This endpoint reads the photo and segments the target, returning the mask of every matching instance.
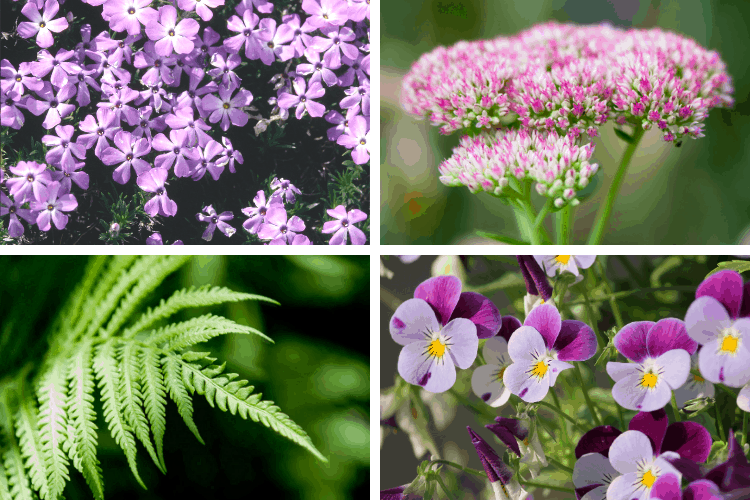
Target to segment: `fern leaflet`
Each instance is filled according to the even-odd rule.
[[[192,415],[193,411],[192,404],[192,399],[188,393],[183,380],[182,367],[179,361],[173,357],[170,356],[162,358],[164,378],[167,389],[171,398],[175,403],[180,414],[188,428],[195,436],[201,444],[205,444],[193,420]]]
[[[37,389],[38,398],[41,405],[39,411],[39,434],[46,458],[51,498],[56,498],[61,495],[66,483],[69,479],[68,472],[69,463],[63,450],[64,444],[67,439],[66,404],[67,386],[66,388],[67,371],[65,360],[53,364],[51,369],[46,373]]]
[[[47,462],[40,436],[38,431],[36,409],[33,405],[33,399],[24,397],[23,393],[15,419],[17,427],[16,431],[21,451],[25,461],[25,466],[29,471],[32,486],[39,492],[43,500],[54,498],[50,495],[52,490],[49,480],[50,474],[47,468]]]
[[[141,350],[142,356],[143,368],[141,381],[142,383],[145,409],[153,431],[157,453],[162,470],[166,473],[166,467],[163,456],[163,441],[166,425],[166,392],[161,370],[159,353],[155,349],[147,348]]]
[[[181,350],[185,348],[208,340],[217,336],[229,333],[255,334],[272,343],[273,340],[255,328],[238,324],[228,319],[209,314],[197,318],[167,326],[157,331],[147,340],[150,345],[165,345],[165,349],[172,350]]]

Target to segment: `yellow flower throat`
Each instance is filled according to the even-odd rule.
[[[563,265],[567,265],[571,257],[570,255],[556,255],[555,260],[559,263]]]
[[[652,389],[656,386],[658,379],[658,375],[654,373],[644,373],[641,379],[641,386]]]
[[[533,369],[532,367],[531,375],[541,378],[545,376],[545,375],[548,370],[548,365],[543,361],[539,361],[533,365]]]
[[[436,339],[429,343],[428,350],[428,355],[441,358],[445,354],[446,346],[440,339]]]

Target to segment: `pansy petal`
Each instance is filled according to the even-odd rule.
[[[588,453],[599,453],[607,457],[612,443],[623,431],[611,426],[606,425],[596,427],[584,434],[579,441],[575,449],[575,456],[580,459],[584,455]]]
[[[559,313],[557,309],[554,305],[546,303],[539,306],[531,311],[524,322],[524,326],[530,326],[536,329],[542,336],[547,347],[550,348],[554,345],[560,331],[562,321]]]
[[[680,478],[672,474],[662,474],[655,482],[651,488],[650,499],[669,500],[682,500],[682,492],[680,484]]]
[[[743,290],[743,294],[742,303],[739,315],[741,317],[750,317],[750,281],[745,283]]]
[[[648,352],[651,357],[658,357],[667,352],[674,349],[683,349],[690,354],[694,354],[699,344],[688,335],[683,321],[673,318],[667,318],[658,321],[654,327],[649,330],[646,340]]]
[[[467,369],[472,365],[476,358],[478,350],[478,339],[476,336],[476,326],[470,320],[463,318],[457,318],[452,320],[442,329],[442,333],[446,338],[447,344],[451,345],[449,352],[455,364],[462,369]]]
[[[414,298],[422,299],[429,303],[436,312],[438,319],[442,325],[447,324],[459,300],[461,292],[461,281],[456,276],[438,276],[427,280],[421,283],[416,289],[414,293]]]
[[[573,257],[577,264],[578,268],[582,269],[586,269],[590,267],[594,263],[596,259],[596,255],[575,255]]]
[[[617,477],[619,474],[612,466],[608,458],[599,453],[588,453],[577,460],[574,467],[572,478],[574,486],[578,488],[594,484],[604,484],[610,481],[608,477]]]
[[[685,318],[686,329],[691,338],[701,344],[705,345],[717,336],[717,331],[722,328],[726,328],[732,325],[732,321],[725,307],[717,300],[713,297],[709,296],[703,296],[692,302],[687,311]]]
[[[662,409],[650,412],[639,412],[632,418],[629,424],[628,429],[632,431],[639,431],[647,436],[651,442],[652,450],[659,454],[668,428],[669,422],[666,412]]]
[[[699,368],[701,373],[705,379],[713,383],[722,383],[731,387],[741,387],[750,381],[750,364],[747,362],[750,357],[750,350],[748,350],[746,343],[739,343],[735,354],[724,353],[720,348],[722,343],[718,338],[703,346],[699,354]]]
[[[634,375],[637,371],[637,365],[633,363],[612,362],[608,362],[606,366],[606,370],[612,379],[616,382],[628,376]]]
[[[692,482],[685,489],[682,494],[682,500],[721,500],[723,497],[718,486],[711,481],[705,479]]]
[[[546,352],[546,346],[544,340],[539,332],[532,327],[522,326],[513,335],[508,343],[508,351],[512,360],[517,362],[522,360],[531,361],[535,359]]]
[[[512,334],[522,326],[521,322],[516,318],[512,316],[503,316],[502,319],[502,324],[498,333],[497,332],[497,336],[505,339],[506,341],[510,339]]]
[[[640,321],[631,323],[622,328],[617,334],[614,339],[614,344],[618,351],[631,361],[640,362],[648,356],[646,340],[648,331],[656,324],[649,321]]]
[[[494,303],[484,296],[478,293],[472,292],[464,292],[459,295],[459,300],[450,319],[459,318],[466,318],[473,322],[477,328],[477,335],[479,339],[487,339],[497,334],[502,323],[502,316]]]
[[[574,368],[572,364],[562,361],[553,359],[549,363],[548,367],[548,371],[550,379],[550,386],[554,386],[557,376],[563,371],[570,368]]]
[[[713,274],[704,280],[699,286],[696,291],[696,299],[705,296],[709,296],[715,298],[725,307],[731,318],[735,318],[739,315],[743,291],[743,282],[740,274],[732,270],[723,270]]]
[[[394,341],[401,345],[407,345],[415,341],[425,340],[427,333],[439,330],[440,326],[433,310],[424,300],[418,299],[409,299],[400,305],[392,317],[390,323],[390,332]]]
[[[673,389],[681,387],[686,381],[690,371],[691,366],[689,353],[683,349],[673,349],[656,358],[655,362],[664,369],[660,377]]]
[[[529,433],[529,426],[524,424],[522,420],[511,418],[496,417],[496,423],[485,425],[486,428],[492,432],[510,449],[519,457],[522,455],[517,438],[523,440],[527,438]]]
[[[549,377],[538,377],[530,375],[534,365],[529,361],[523,360],[510,366],[505,370],[503,378],[505,385],[510,389],[513,394],[517,395],[526,402],[537,402],[543,400],[549,390]]]
[[[486,403],[493,407],[498,407],[504,405],[510,397],[510,390],[505,387],[501,377],[498,379],[498,373],[501,373],[498,365],[482,365],[475,369],[472,374],[471,385],[473,392]]]
[[[704,462],[707,460],[711,450],[712,440],[711,436],[707,429],[697,422],[687,421],[683,422],[676,422],[672,424],[667,428],[663,443],[661,447],[662,452],[672,451],[678,453],[680,457],[698,462]]]
[[[653,459],[653,450],[649,438],[641,432],[629,430],[623,433],[615,439],[610,448],[609,459],[614,469],[623,474],[637,472],[639,462],[651,462]]]
[[[558,351],[557,356],[561,361],[582,361],[590,359],[596,352],[597,348],[597,340],[594,331],[587,325],[581,321],[571,320],[566,320],[561,323],[560,334],[555,342],[554,349]]]
[[[641,376],[639,372],[622,379],[616,383],[612,389],[612,394],[616,402],[625,408],[632,410],[643,411],[654,411],[662,408],[669,402],[671,395],[671,391],[669,387],[666,383],[658,383],[654,389],[647,389],[641,385]]]
[[[739,408],[746,412],[750,412],[750,382],[741,389],[737,398],[737,404]]]
[[[605,500],[607,493],[608,489],[608,485],[599,485],[594,487],[581,496],[581,500]],[[590,486],[586,488],[592,488]]]
[[[456,379],[455,367],[450,356],[443,356],[439,363],[434,357],[427,355],[426,342],[415,342],[403,348],[398,361],[398,372],[408,382],[422,387],[429,392],[438,393],[444,392],[452,387]]]
[[[500,365],[507,365],[511,363],[511,359],[508,353],[508,343],[504,338],[497,336],[486,341],[483,347],[482,355],[486,363]]]
[[[637,485],[640,483],[637,473],[634,472],[620,475],[611,482],[607,490],[607,500],[644,500],[648,498],[648,491],[644,489],[639,489]]]

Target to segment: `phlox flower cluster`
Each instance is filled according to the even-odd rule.
[[[579,203],[576,197],[577,191],[584,188],[598,169],[598,164],[589,162],[594,151],[594,144],[578,145],[576,140],[570,135],[559,136],[555,131],[549,132],[522,129],[508,129],[483,133],[475,137],[464,136],[458,147],[454,148],[453,155],[439,166],[441,182],[449,186],[466,186],[474,193],[483,191],[499,196],[504,194],[503,190],[512,182],[530,180],[534,182],[538,193],[553,199],[556,207],[561,207],[569,203],[575,205]]]
[[[240,0],[228,18],[221,21],[222,33],[207,25],[218,9],[225,9],[225,0],[181,0],[155,3],[150,0],[82,0],[99,9],[110,30],[94,34],[89,24],[82,25],[78,45],[54,49],[55,36],[70,27],[57,0],[28,0],[20,12],[29,20],[19,23],[18,36],[35,40],[40,49],[36,61],[22,62],[15,67],[7,58],[0,63],[2,90],[1,124],[22,131],[28,114],[44,116],[46,163],[23,161],[9,167],[0,180],[7,190],[2,193],[3,215],[10,214],[10,237],[23,235],[22,219],[44,231],[50,230],[50,219],[59,230],[66,226],[66,213],[76,209],[74,192],[88,189],[93,158],[112,168],[112,180],[119,185],[135,185],[148,196],[143,208],[149,216],[175,217],[179,206],[167,193],[167,187],[189,179],[195,182],[217,181],[246,162],[242,153],[225,134],[233,127],[245,127],[251,118],[262,120],[264,129],[273,119],[287,120],[292,109],[297,120],[307,115],[336,125],[328,131],[328,138],[351,150],[354,163],[363,164],[369,162],[369,1],[307,0],[279,14],[268,0]],[[247,230],[272,243],[281,235],[287,244],[310,244],[309,239],[296,237],[305,227],[299,217],[287,217],[281,201],[294,205],[300,190],[283,178],[270,186],[275,192],[268,205],[257,197]],[[274,78],[272,119],[253,115],[254,92],[244,86],[237,70],[248,61],[268,66],[283,62],[287,67]],[[197,219],[210,222],[202,238],[209,241],[215,227],[230,237],[226,213],[217,215],[209,203]],[[347,230],[335,233],[336,244],[345,243],[348,230],[353,243],[364,244],[365,235],[337,213]],[[352,224],[367,218],[358,209],[348,213]],[[336,95],[338,110],[326,108]],[[162,241],[152,235],[150,244]]]

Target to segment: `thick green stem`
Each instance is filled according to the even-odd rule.
[[[433,460],[429,463],[434,464],[444,464],[460,470],[464,472],[470,473],[482,477],[487,477],[484,471],[477,470],[462,466],[459,464],[446,460]]]
[[[673,408],[675,416],[675,420],[679,422],[681,421],[681,417],[679,413],[679,409],[677,403],[676,404],[676,399],[673,391],[671,395],[671,404]]]
[[[725,442],[727,441],[726,434],[724,433],[723,424],[721,418],[721,413],[719,409],[719,399],[717,398],[714,405],[715,415],[716,424],[720,439]]]
[[[557,224],[557,244],[564,245],[570,244],[570,237],[574,223],[573,216],[574,207],[569,204],[556,214]]]
[[[439,475],[436,475],[435,477],[438,483],[449,500],[453,500],[454,498],[450,493],[447,487],[444,483],[442,479]]]
[[[538,214],[536,218],[534,223],[534,227],[535,231],[540,232],[540,228],[543,227],[544,221],[550,212],[554,205],[554,201],[550,198],[545,204],[541,211]]]
[[[622,329],[624,325],[619,307],[615,298],[613,295],[613,291],[606,276],[606,272],[601,262],[602,261],[597,260],[599,271],[600,276],[606,291],[609,296],[609,301],[611,309],[612,308],[618,330]]]
[[[581,286],[582,294],[584,298],[586,313],[588,320],[589,324],[593,330],[599,343],[599,349],[604,349],[608,343],[608,339],[601,333],[599,331],[596,318],[586,288],[583,286]]]
[[[602,424],[596,411],[594,405],[589,396],[587,386],[584,382],[582,373],[579,363],[573,363],[575,367],[577,377],[583,391],[584,398],[590,412],[595,422],[596,426],[601,426]]]
[[[564,492],[573,494],[576,491],[573,489],[560,486],[552,485],[530,481],[526,481],[520,480],[519,482],[522,486],[540,488],[544,488],[556,491]]]
[[[741,444],[743,450],[744,452],[744,448],[748,441],[748,419],[749,413],[743,411],[743,424],[742,428],[743,436]]]
[[[607,229],[614,205],[615,200],[623,183],[628,167],[641,140],[644,134],[644,130],[639,126],[635,126],[631,141],[626,147],[624,151],[616,174],[609,189],[605,202],[600,208],[597,214],[596,222],[590,234],[588,241],[589,245],[600,245],[606,228]]]
[[[538,230],[537,231],[536,220],[537,216],[533,207],[529,199],[522,202],[525,211],[526,217],[528,221],[531,241],[531,243],[536,245],[541,244],[540,234]]]
[[[616,409],[617,409],[618,417],[620,424],[620,429],[624,429],[623,430],[627,428],[625,422],[624,416],[622,408],[619,404],[615,403]]]
[[[533,231],[525,210],[525,204],[520,200],[513,200],[514,213],[521,237],[521,239],[528,242],[532,242],[532,236]]]

